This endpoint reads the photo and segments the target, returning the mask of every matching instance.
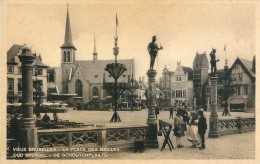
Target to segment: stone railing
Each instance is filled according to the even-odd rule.
[[[38,130],[38,143],[40,148],[49,147],[63,148],[68,147],[66,148],[81,147],[107,147],[112,146],[110,147],[128,148],[132,148],[135,139],[145,139],[146,134],[148,126],[138,126],[116,127],[97,126],[96,127],[80,128],[58,129],[52,129]]]
[[[239,117],[235,119],[220,119],[219,122],[219,131],[220,135],[225,135],[232,134],[241,133],[249,131],[255,131],[255,118],[241,118]]]

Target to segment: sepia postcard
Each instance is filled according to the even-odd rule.
[[[182,163],[259,163],[259,127],[256,123],[259,115],[258,87],[256,76],[259,72],[257,68],[260,49],[260,2],[256,0],[188,0],[184,1],[170,0],[124,0],[46,0],[1,0],[1,6],[1,38],[1,71],[0,90],[1,96],[0,131],[1,163],[5,164],[34,162],[45,163],[71,162],[76,163],[119,163],[126,162],[149,163],[173,163],[177,161]]]

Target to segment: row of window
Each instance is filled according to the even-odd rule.
[[[14,74],[14,66],[8,66],[7,69],[7,73],[10,74]],[[43,70],[41,69],[37,69],[39,68],[35,69],[34,74],[35,75],[43,75]],[[18,74],[22,74],[22,70],[21,67],[18,67]]]
[[[241,95],[242,93],[241,91],[243,87],[243,96],[244,95],[248,95],[248,85],[244,85],[242,86],[233,86],[232,89],[234,91],[233,95]],[[210,92],[210,87],[207,87],[206,92],[208,95]]]
[[[243,86],[244,95],[248,95],[248,86],[246,85],[242,86],[236,86],[232,87],[233,91],[234,91],[234,95],[241,95],[241,91]]]
[[[72,59],[70,58],[72,58],[70,54],[70,51],[66,52],[67,51],[64,51],[63,58],[63,62],[71,62]]]
[[[183,98],[187,97],[186,90],[184,89],[182,90],[175,90],[169,91],[171,90],[164,91],[164,94],[166,98],[172,98],[170,97],[175,98]]]
[[[79,80],[78,79],[75,83],[75,93],[80,97],[84,96],[83,95],[83,86],[81,81]],[[92,90],[92,96],[98,96],[98,88],[96,87],[95,86]]]
[[[14,91],[14,79],[12,78],[8,78],[8,82],[7,83],[8,87],[8,91]],[[18,79],[17,88],[18,88],[18,92],[22,91],[22,79]],[[36,86],[36,82],[38,84],[42,84],[42,80],[36,80],[38,81],[34,80],[33,82],[34,88]],[[41,87],[37,87],[39,88],[37,89],[41,91],[43,89]]]
[[[237,81],[243,81],[243,73],[234,73],[236,74],[232,74],[232,80]]]

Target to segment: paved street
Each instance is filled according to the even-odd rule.
[[[197,148],[190,148],[191,144],[187,141],[186,137],[182,137],[182,143],[185,147],[180,149],[175,148],[172,153],[167,146],[166,149],[161,152],[160,149],[148,149],[141,153],[128,152],[112,153],[107,154],[108,158],[115,159],[253,159],[255,155],[255,132],[247,132],[249,133],[237,134],[233,135],[221,136],[220,138],[214,139],[206,137],[206,149],[201,151]],[[58,115],[62,119],[68,119],[72,121],[87,123],[93,123],[96,125],[102,124],[108,126],[140,125],[145,125],[147,117],[147,110],[145,110],[132,112],[128,111],[119,111],[119,114],[123,122],[117,123],[108,123],[113,113],[108,111],[79,111],[71,110],[67,113],[62,113]],[[221,119],[225,118],[246,117],[252,117],[255,115],[252,113],[231,112],[231,116],[221,116],[221,112],[219,112],[219,118]],[[165,119],[163,120],[174,121],[168,119],[169,111],[162,111],[159,116],[159,119]],[[176,141],[171,132],[171,140],[176,148]],[[158,137],[160,148],[163,142],[163,137]],[[205,111],[205,115],[209,121],[210,113]]]
[[[172,140],[173,144],[175,147],[171,152],[168,147],[162,151],[160,151],[163,142],[163,138],[159,136],[159,143],[160,149],[148,149],[141,153],[127,152],[108,154],[109,158],[114,159],[255,159],[255,132],[249,132],[247,133],[239,134],[224,136],[219,137],[221,138],[214,139],[210,138],[206,138],[206,149],[200,150],[197,148],[191,148],[189,143],[185,137],[182,138],[182,143],[184,146],[184,148],[176,148],[176,143],[176,142],[173,136]]]

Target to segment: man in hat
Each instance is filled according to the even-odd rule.
[[[205,135],[207,128],[207,121],[203,113],[203,109],[200,109],[199,111],[199,115],[198,128],[198,132],[201,138],[201,147],[198,149],[202,150],[205,149]]]
[[[153,70],[155,59],[157,55],[158,51],[159,50],[164,48],[161,46],[160,45],[160,49],[158,46],[156,42],[156,36],[153,36],[152,38],[152,42],[150,42],[148,46],[148,50],[150,55],[150,70]]]

